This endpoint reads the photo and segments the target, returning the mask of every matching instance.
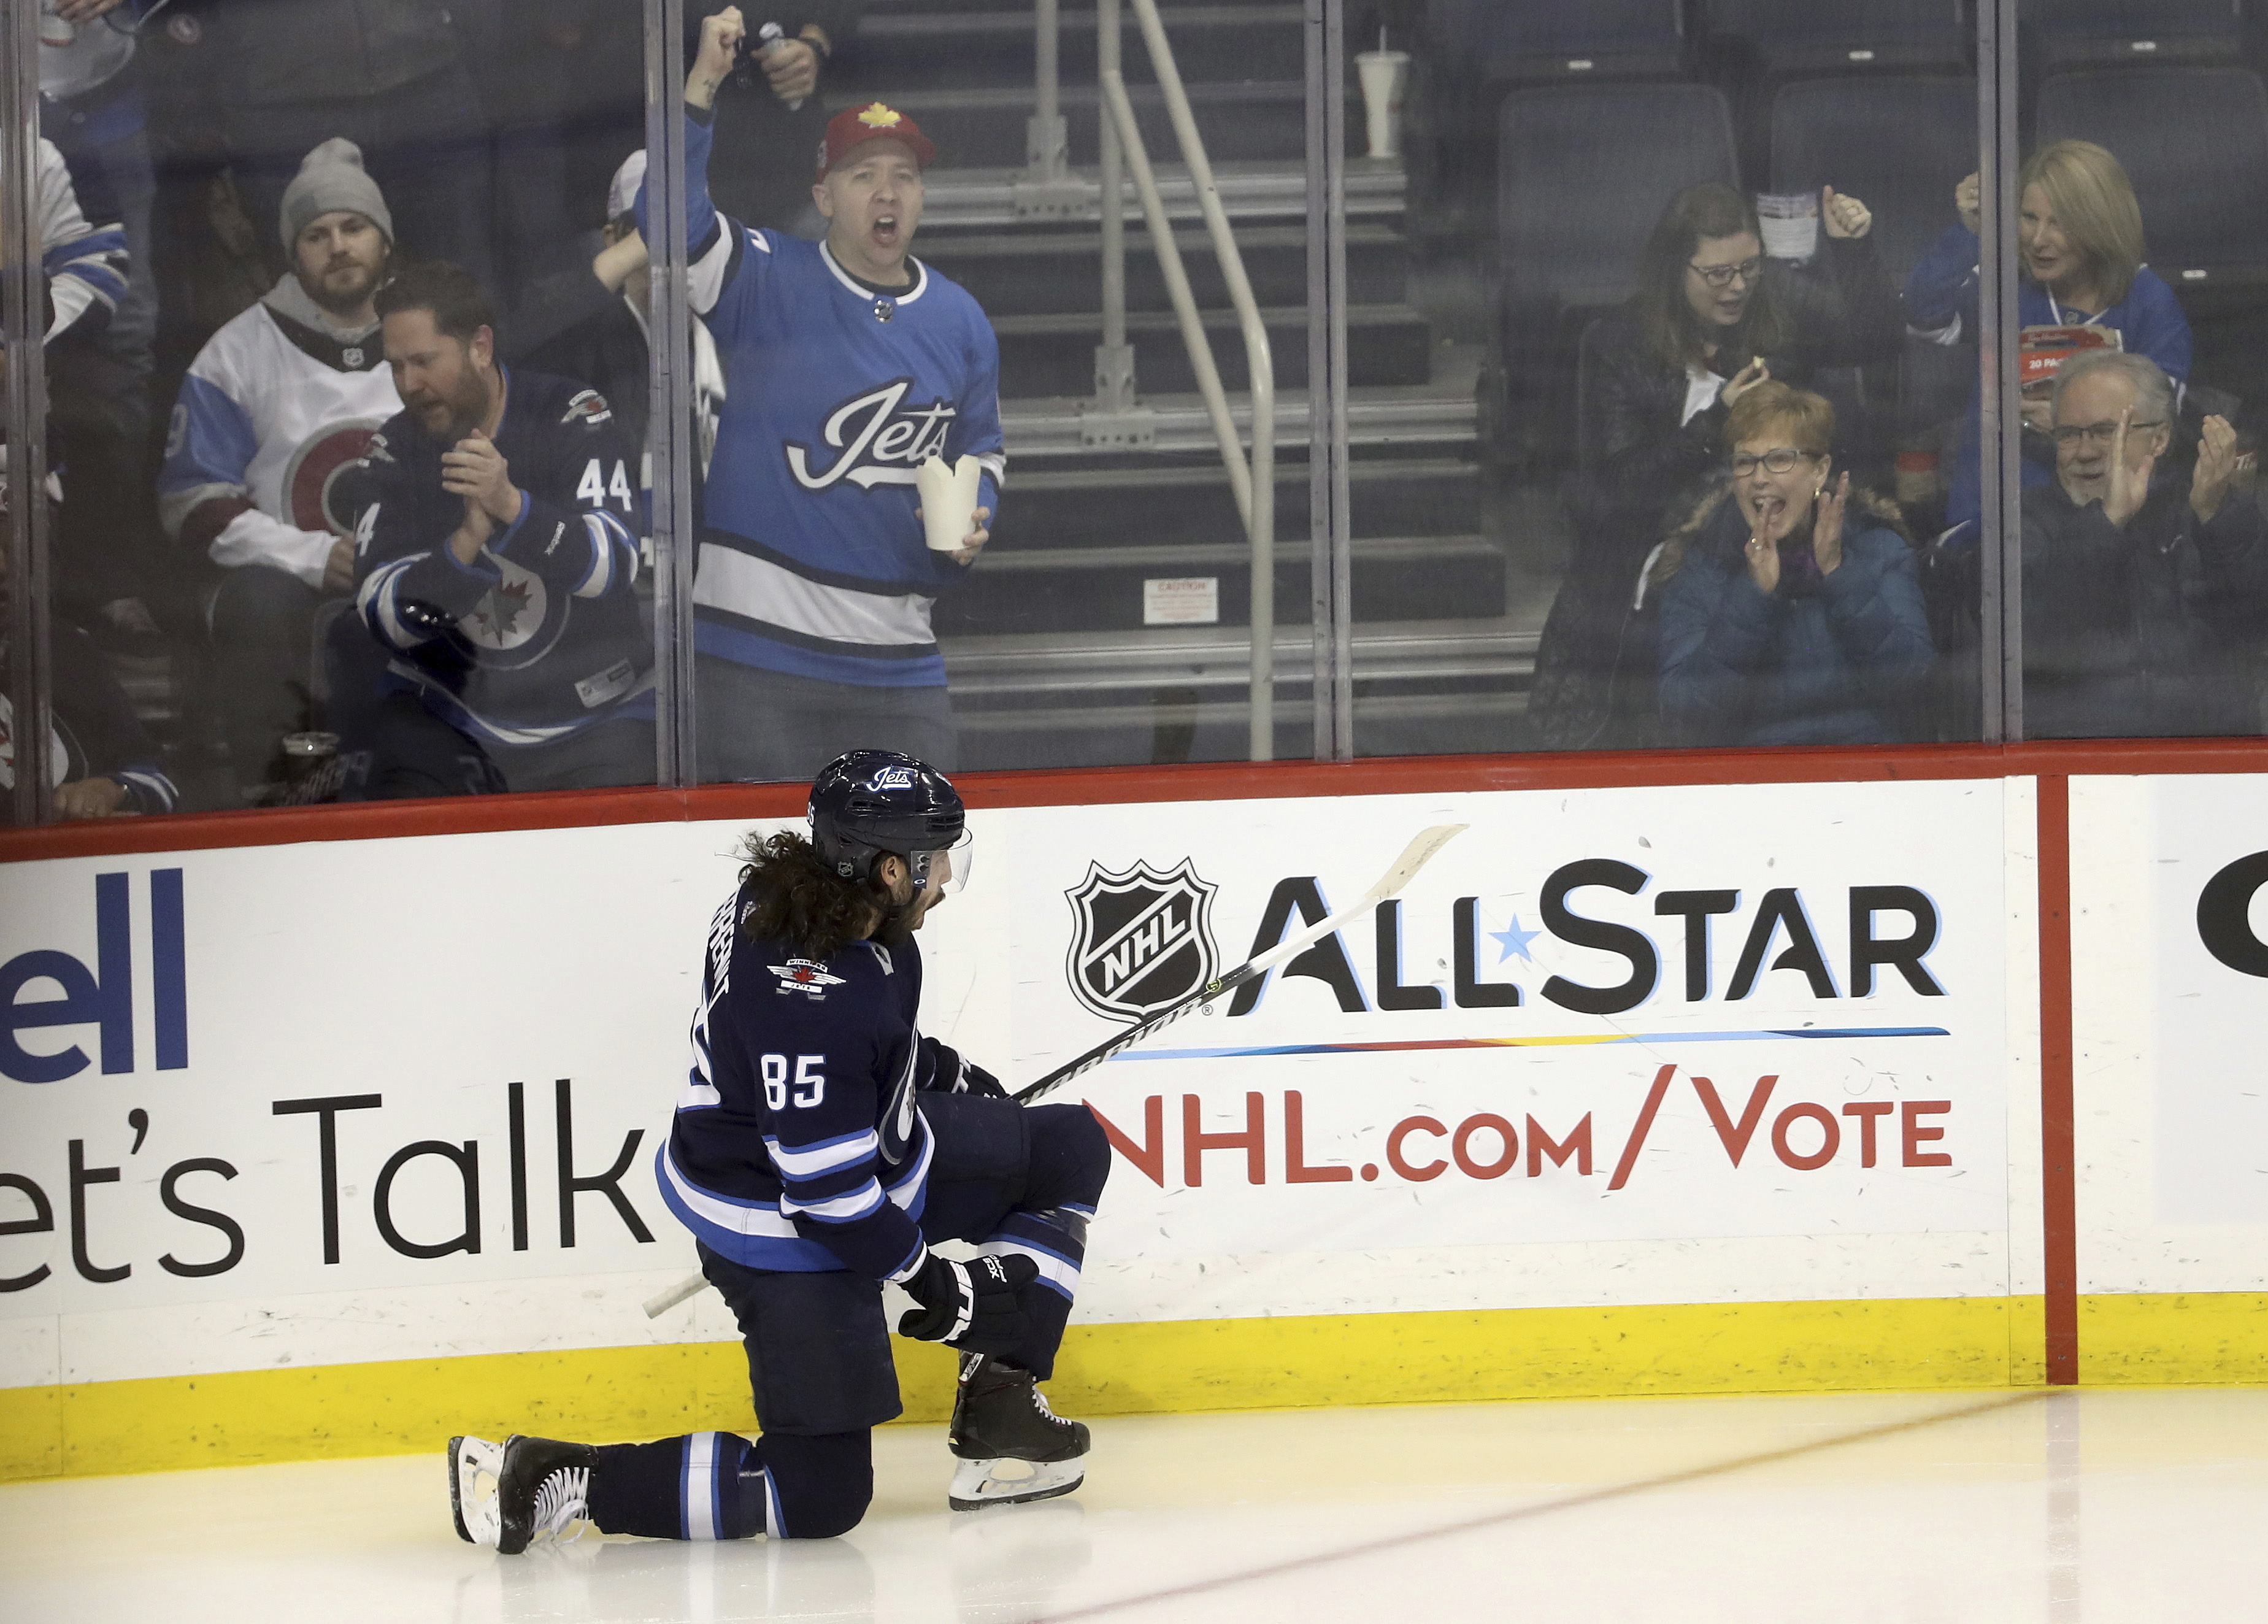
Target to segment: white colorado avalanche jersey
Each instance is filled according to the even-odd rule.
[[[272,295],[224,325],[202,348],[184,380],[172,420],[159,487],[161,517],[169,533],[226,567],[264,563],[320,586],[333,542],[353,532],[357,514],[342,510],[340,476],[360,460],[379,426],[402,410],[375,331],[363,343],[347,342],[275,308]]]
[[[929,456],[976,455],[984,467],[978,503],[997,512],[1005,461],[998,397],[999,353],[990,322],[968,292],[909,257],[910,286],[879,291],[853,278],[818,244],[742,225],[715,212],[705,187],[711,127],[688,119],[688,198],[693,308],[705,319],[732,380],[705,487],[705,524],[695,587],[697,646],[703,653],[791,675],[872,687],[941,687],[946,677],[929,619],[933,599],[965,570],[927,547],[916,512],[915,467]]]

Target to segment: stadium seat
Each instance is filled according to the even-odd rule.
[[[1954,217],[1953,191],[1962,178],[1978,168],[1976,83],[1960,76],[1897,76],[1795,81],[1780,88],[1772,106],[1770,144],[1771,188],[1775,192],[1814,191],[1826,184],[1856,196],[1870,206],[1879,251],[1889,275],[1898,284]]]
[[[1604,306],[1626,298],[1633,269],[1646,235],[1675,193],[1706,180],[1739,183],[1729,109],[1722,92],[1710,85],[1672,84],[1560,86],[1515,91],[1506,98],[1498,116],[1499,262],[1510,305],[1567,309]]]
[[[2116,155],[2130,176],[2140,204],[2151,263],[2176,286],[2228,278],[2231,273],[2268,274],[2268,95],[2258,75],[2244,69],[2198,67],[2081,71],[2052,77],[2041,86],[2035,124],[2038,144],[2074,137],[2097,142]]]
[[[2230,60],[2241,55],[2243,46],[2242,0],[2021,0],[2020,18],[2032,33],[2045,67]]]
[[[1468,72],[1495,83],[1531,82],[1570,78],[1611,78],[1675,74],[1683,65],[1685,42],[1681,0],[1587,0],[1575,4],[1505,4],[1502,0],[1428,0],[1428,28],[1438,49]]]
[[[1969,59],[1973,26],[1965,0],[1705,0],[1709,33],[1737,39],[1753,51],[1758,68],[1773,76],[1841,68],[1880,70],[1960,67]]]

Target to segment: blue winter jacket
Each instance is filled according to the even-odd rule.
[[[2148,357],[2180,385],[2187,380],[2192,365],[2192,334],[2172,288],[2145,265],[2139,272],[2124,298],[2101,313],[2086,313],[2058,305],[2044,289],[2027,280],[2020,283],[2019,321],[2021,326],[2088,324],[2116,329],[2124,351]],[[1911,271],[1904,293],[1908,326],[1917,332],[1953,342],[1978,333],[1979,240],[1958,221],[1946,231]],[[1973,390],[1948,479],[1948,528],[1973,528],[1981,514],[1980,395]],[[2054,477],[2051,453],[2046,461],[2028,455],[2021,464],[2026,487],[2049,484]]]
[[[1727,491],[1686,528],[1683,561],[1660,590],[1660,701],[1666,733],[1674,740],[1691,745],[1756,746],[1882,743],[1905,735],[1904,708],[1926,679],[1934,659],[1913,551],[1904,537],[1852,497],[1839,568],[1822,578],[1784,562],[1781,583],[1769,596],[1756,587],[1742,554],[1749,529]],[[1808,530],[1785,543],[1783,556],[1810,546]]]

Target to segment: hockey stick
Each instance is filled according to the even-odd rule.
[[[1457,823],[1430,827],[1416,836],[1376,883],[1358,901],[1263,952],[1161,1011],[1092,1049],[1012,1096],[1017,1102],[1028,1104],[1155,1034],[1200,1006],[1262,976],[1333,933],[1348,926],[1379,903],[1396,896],[1440,849],[1469,825]]]
[[[1206,1003],[1266,973],[1333,933],[1346,926],[1379,903],[1396,896],[1440,850],[1469,825],[1457,823],[1429,827],[1412,839],[1392,865],[1359,901],[1277,944],[1165,1009],[1091,1050],[1010,1096],[1020,1103],[1029,1103],[1113,1058]],[[653,1318],[696,1295],[711,1282],[697,1273],[648,1300],[644,1305],[647,1318]]]
[[[696,1273],[646,1300],[642,1305],[646,1318],[652,1319],[696,1296],[711,1284],[703,1274]]]

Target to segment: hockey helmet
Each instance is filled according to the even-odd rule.
[[[969,842],[965,808],[959,793],[944,775],[909,754],[864,749],[845,753],[821,771],[814,783],[808,804],[813,842],[822,861],[843,879],[864,880],[872,875],[877,857],[892,853],[907,861],[917,893],[935,887],[940,895],[954,895],[966,883],[969,867]]]

